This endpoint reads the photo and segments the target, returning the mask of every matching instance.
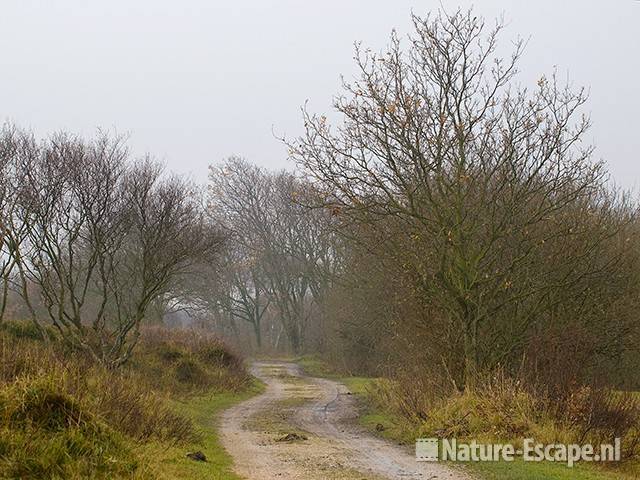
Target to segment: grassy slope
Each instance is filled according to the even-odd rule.
[[[145,479],[187,479],[200,478],[237,480],[231,469],[232,461],[220,444],[216,430],[216,418],[220,411],[261,391],[264,386],[249,378],[237,359],[215,338],[201,337],[193,332],[149,332],[128,368],[117,372],[106,370],[82,355],[63,349],[58,343],[44,344],[33,335],[27,323],[14,322],[0,325],[0,479],[109,479],[114,478]],[[202,451],[209,460],[205,464],[186,458],[186,452]]]
[[[178,411],[192,418],[202,434],[202,441],[197,444],[168,448],[164,445],[155,443],[146,448],[145,455],[149,462],[157,466],[154,473],[161,479],[183,479],[206,478],[212,480],[241,480],[232,471],[232,460],[220,443],[216,429],[216,417],[222,411],[237,403],[260,393],[264,389],[263,385],[256,382],[246,391],[238,394],[232,393],[218,393],[196,397],[186,401],[175,401],[173,406]],[[197,462],[186,458],[186,452],[202,451],[207,458],[208,462]]]
[[[637,478],[623,475],[619,473],[606,472],[589,465],[581,465],[570,468],[560,464],[544,462],[540,463],[516,461],[511,463],[500,462],[464,463],[472,471],[481,478],[488,480],[615,480]],[[341,381],[357,396],[364,406],[362,414],[359,419],[360,424],[375,434],[394,441],[407,441],[408,436],[413,435],[408,430],[409,426],[401,419],[394,416],[388,412],[377,409],[367,403],[367,388],[376,379],[359,377],[340,377],[333,372],[322,362],[310,357],[303,357],[297,361],[309,375],[331,378]],[[384,425],[384,431],[378,432],[375,427],[379,424]]]

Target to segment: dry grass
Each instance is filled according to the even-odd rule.
[[[106,370],[81,353],[69,351],[59,342],[44,344],[27,324],[6,323],[0,331],[0,451],[0,478],[147,478],[151,476],[133,445],[154,441],[170,446],[198,441],[200,434],[190,418],[176,413],[170,406],[170,400],[209,391],[238,391],[247,386],[249,379],[239,359],[214,337],[196,332],[172,332],[154,329],[144,333],[140,347],[131,362],[119,371]]]
[[[226,391],[239,391],[246,388],[250,379],[244,368],[241,358],[215,336],[203,331],[168,330],[157,328],[150,328],[145,331],[135,356],[131,362],[130,368],[141,374],[142,379],[153,389],[181,395],[195,394],[213,390]]]
[[[543,443],[589,443],[593,444],[612,443],[615,437],[622,438],[623,458],[630,462],[640,458],[640,399],[632,394],[583,386],[574,386],[561,396],[547,394],[542,386],[536,388],[499,373],[463,392],[443,391],[440,397],[434,395],[433,390],[422,390],[430,385],[430,381],[401,382],[397,380],[376,380],[368,389],[367,395],[377,409],[405,419],[413,428],[412,437],[435,436],[442,438],[475,439],[479,441],[498,441],[519,444],[523,438],[533,438]]]

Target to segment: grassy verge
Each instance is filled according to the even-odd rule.
[[[241,480],[232,470],[232,460],[221,445],[216,428],[216,417],[224,410],[239,402],[247,399],[262,392],[264,388],[262,384],[255,382],[248,389],[240,393],[216,393],[200,396],[184,401],[173,401],[173,408],[190,417],[201,433],[200,441],[185,445],[167,447],[161,443],[155,442],[147,447],[144,454],[148,464],[154,463],[155,476],[160,479],[183,479],[206,478],[212,480]],[[185,452],[200,451],[205,454],[208,462],[196,462],[186,457]]]
[[[374,434],[395,442],[410,444],[419,436],[418,428],[407,420],[382,407],[372,399],[370,393],[376,381],[376,378],[357,377],[349,376],[345,377],[332,370],[328,365],[314,357],[303,357],[297,360],[307,374],[337,380],[345,384],[358,399],[361,406],[361,414],[359,418],[359,423]],[[639,478],[636,474],[607,471],[592,465],[582,464],[570,468],[560,463],[540,462],[526,462],[518,460],[512,462],[459,462],[477,477],[486,480],[617,480]]]
[[[16,322],[0,324],[0,479],[162,479],[185,478],[235,479],[230,469],[231,461],[220,445],[215,428],[215,416],[221,409],[257,393],[261,387],[251,380],[238,357],[216,338],[203,332],[150,330],[145,333],[132,360],[119,370],[108,370],[88,356],[55,339],[48,343],[43,342],[28,324]],[[209,461],[201,463],[187,458],[186,453],[201,450]]]
[[[570,468],[561,464],[546,462],[524,462],[519,460],[510,463],[502,462],[495,462],[469,463],[471,471],[481,478],[488,480],[606,480],[616,480],[638,478],[630,475],[625,475],[618,472],[609,472],[586,465],[577,465]]]

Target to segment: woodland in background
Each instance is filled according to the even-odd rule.
[[[414,397],[430,392],[462,392],[498,372],[561,397],[577,385],[638,389],[639,220],[636,200],[613,188],[602,163],[593,160],[592,148],[583,141],[590,122],[582,113],[586,93],[560,83],[554,74],[525,89],[515,81],[524,43],[518,40],[510,57],[497,55],[502,24],[491,27],[470,11],[413,18],[414,34],[403,40],[393,33],[388,50],[377,54],[358,46],[356,56],[360,74],[335,98],[336,122],[304,110],[304,135],[285,141],[298,170],[271,172],[236,157],[211,167],[207,190],[167,173],[151,158],[131,159],[122,140],[102,133],[89,140],[62,133],[41,141],[14,126],[4,126],[0,138],[0,316],[29,318],[45,337],[49,325],[71,345],[114,369],[129,360],[144,323],[196,325],[216,330],[245,351],[318,353],[349,372],[386,376],[415,387]]]
[[[524,42],[516,41],[513,54],[505,59],[496,54],[502,24],[490,27],[470,11],[424,18],[413,17],[415,31],[405,44],[394,33],[388,51],[377,53],[358,47],[356,60],[361,74],[334,100],[339,122],[332,126],[327,117],[304,112],[306,135],[286,142],[299,168],[297,174],[268,172],[235,157],[210,171],[210,209],[222,222],[234,246],[217,304],[232,325],[247,323],[262,348],[283,348],[283,334],[293,352],[320,352],[347,371],[406,378],[408,385],[426,377],[442,389],[460,391],[497,370],[559,394],[578,384],[637,388],[636,367],[639,287],[637,201],[613,188],[603,164],[592,159],[592,147],[582,142],[590,122],[581,112],[587,99],[583,90],[560,84],[555,74],[528,89],[517,86],[516,74]],[[270,337],[266,347],[260,332]]]
[[[377,433],[408,444],[421,437],[493,440],[517,444],[527,437],[543,443],[603,444],[622,438],[623,469],[638,470],[640,455],[640,218],[637,198],[616,188],[586,140],[585,91],[561,83],[555,73],[526,88],[517,83],[517,66],[525,44],[516,40],[511,55],[500,56],[502,23],[491,26],[471,11],[412,18],[414,33],[405,39],[393,33],[387,50],[378,53],[356,46],[358,74],[335,99],[331,120],[303,109],[304,133],[298,138],[282,138],[297,169],[273,172],[236,156],[211,166],[206,187],[168,172],[149,156],[133,158],[123,138],[100,131],[90,139],[63,132],[39,140],[29,131],[7,124],[0,129],[0,475],[9,478],[168,478],[190,444],[216,453],[215,432],[204,438],[198,427],[209,428],[213,403],[202,404],[204,425],[183,414],[188,400],[205,393],[227,400],[256,391],[237,351],[247,355],[293,355],[307,367],[319,357],[341,372],[375,378],[357,379],[368,386],[363,406],[386,423],[375,426]]]

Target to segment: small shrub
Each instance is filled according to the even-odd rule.
[[[16,339],[42,340],[42,333],[32,321],[4,321],[0,323],[0,331]],[[52,327],[48,326],[44,328],[48,335],[55,338],[56,333]]]
[[[178,382],[201,386],[207,384],[206,374],[197,362],[192,359],[188,358],[186,359],[182,359],[174,366],[175,377]]]
[[[195,352],[196,355],[199,359],[207,364],[222,366],[227,367],[239,368],[241,365],[240,359],[229,351],[223,344],[205,344],[200,346]]]
[[[172,395],[185,395],[201,393],[205,390],[222,391],[238,391],[246,387],[250,379],[239,356],[234,353],[217,338],[209,333],[196,330],[169,330],[158,328],[150,328],[144,330],[139,349],[132,362],[133,370],[144,372],[144,376],[154,389],[165,391]]]

